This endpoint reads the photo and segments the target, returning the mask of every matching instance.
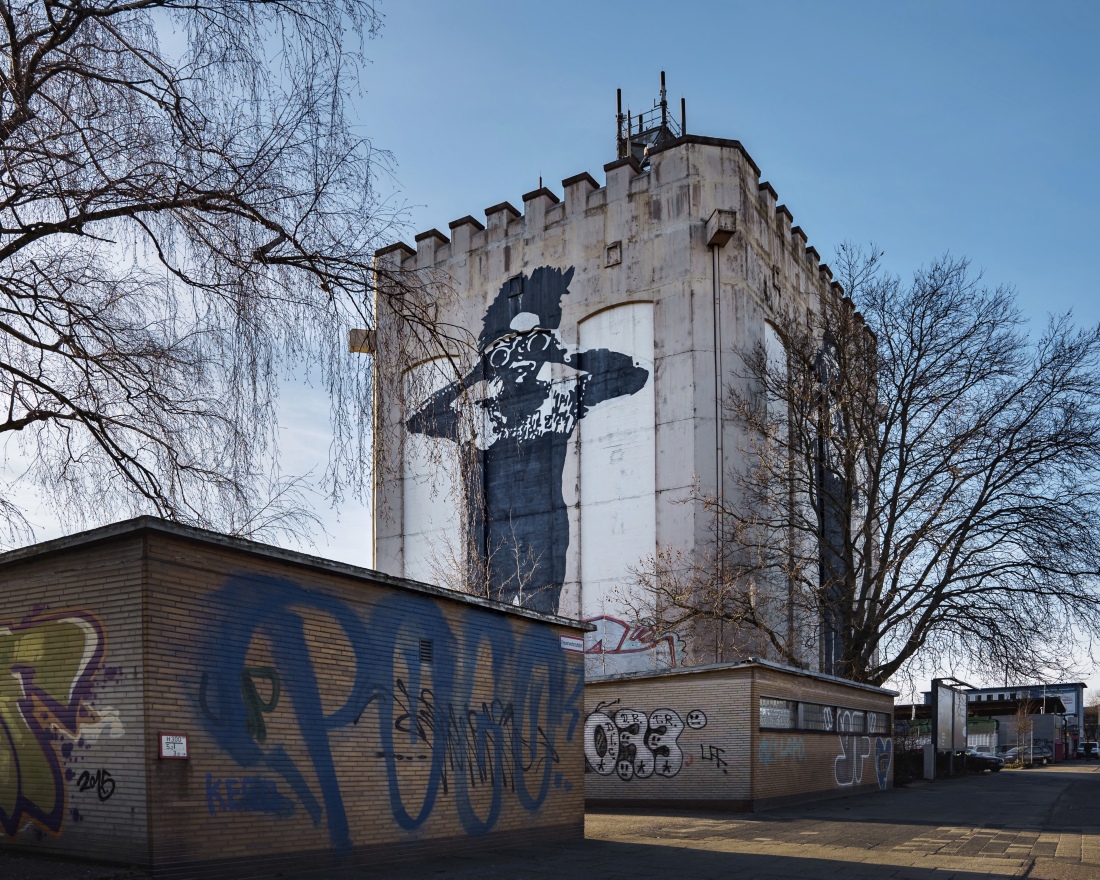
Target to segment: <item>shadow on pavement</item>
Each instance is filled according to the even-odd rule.
[[[724,880],[732,876],[744,880],[812,880],[819,878],[879,878],[887,876],[895,880],[992,880],[1014,876],[1012,868],[1005,866],[1006,873],[998,873],[996,863],[979,873],[819,858],[753,854],[661,845],[587,840],[572,844],[511,849],[411,863],[397,863],[373,868],[329,869],[310,873],[265,875],[262,880],[377,880],[388,878],[412,880],[515,878],[573,878],[591,880],[628,877],[632,880],[667,880],[671,877],[689,877],[693,880]],[[109,866],[96,866],[30,857],[14,857],[0,853],[0,875],[6,880],[139,880],[147,875]]]
[[[359,880],[451,878],[458,880],[487,880],[491,878],[572,878],[587,880],[606,878],[629,878],[633,880],[664,880],[687,877],[693,880],[726,880],[731,877],[746,880],[805,880],[889,877],[893,880],[990,880],[1015,876],[1016,865],[1005,865],[1005,873],[998,873],[996,862],[980,873],[820,858],[751,854],[649,844],[639,844],[589,840],[572,845],[489,852],[480,855],[366,869],[332,871],[300,876],[302,880]]]

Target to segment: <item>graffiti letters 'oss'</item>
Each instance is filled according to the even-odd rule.
[[[470,609],[450,623],[434,600],[413,594],[390,594],[377,603],[365,620],[343,601],[278,578],[237,576],[211,597],[213,621],[198,697],[206,726],[218,744],[243,768],[265,769],[279,778],[315,825],[326,825],[332,850],[339,856],[353,846],[331,738],[347,739],[347,729],[363,730],[362,752],[384,764],[391,815],[401,829],[416,830],[431,816],[441,798],[449,798],[465,831],[473,836],[492,830],[507,807],[537,813],[554,787],[571,788],[559,766],[558,736],[571,741],[578,720],[584,673],[579,667],[569,672],[556,633],[532,625],[517,633],[504,618]],[[327,618],[347,640],[343,703],[325,710],[307,636],[306,616]],[[206,780],[210,813],[250,810],[289,816],[296,811],[272,780],[265,785],[257,775],[225,780],[211,776]],[[276,712],[287,712],[301,745],[292,751],[269,730]],[[271,664],[258,668],[245,662],[257,639],[270,646]],[[430,662],[424,662],[424,644],[430,644]]]
[[[706,716],[700,709],[689,712],[687,725],[673,709],[661,709],[648,713],[643,710],[623,709],[609,713],[610,705],[602,705],[586,719],[584,747],[587,769],[604,776],[614,773],[625,782],[635,778],[648,778],[654,775],[668,777],[677,776],[684,764],[684,754],[677,740],[686,727],[700,729],[706,725]]]
[[[82,726],[96,724],[99,716],[87,705],[92,695],[92,680],[104,660],[105,642],[101,623],[87,612],[36,613],[18,623],[0,621],[0,813],[0,827],[7,836],[15,836],[27,821],[55,834],[60,832],[65,816],[66,787],[59,751],[69,751]],[[114,791],[113,779],[108,785],[100,775],[94,785],[103,801]]]

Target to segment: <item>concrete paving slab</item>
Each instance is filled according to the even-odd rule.
[[[636,880],[689,876],[694,880],[735,876],[742,880],[880,880],[996,880],[1018,876],[1036,880],[1097,880],[1100,876],[1100,780],[1100,767],[1066,764],[1035,770],[963,778],[753,814],[729,814],[674,811],[590,811],[586,821],[586,840],[564,845],[536,846],[413,863],[282,876],[278,880],[414,880],[512,878],[629,878]],[[4,880],[145,880],[146,875],[118,868],[0,855],[0,877]]]

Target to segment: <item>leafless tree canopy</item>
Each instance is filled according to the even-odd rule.
[[[840,253],[840,280],[852,296],[827,303],[821,328],[791,318],[777,327],[787,350],[784,364],[760,347],[743,355],[753,391],[728,394],[728,410],[747,429],[748,462],[728,500],[705,499],[723,525],[724,539],[713,561],[658,559],[643,578],[656,590],[658,614],[678,626],[725,620],[771,656],[800,665],[812,665],[835,644],[836,671],[858,680],[878,684],[913,667],[965,661],[971,668],[1029,677],[1073,663],[1076,634],[1088,642],[1100,630],[1100,328],[1078,329],[1068,317],[1052,318],[1040,336],[1030,336],[1010,290],[985,288],[963,260],[941,257],[906,283],[883,272],[877,254],[846,246]]]
[[[284,371],[304,362],[332,395],[336,442],[328,479],[332,492],[364,484],[371,456],[369,359],[346,353],[348,328],[373,327],[374,284],[391,305],[388,357],[413,356],[436,331],[424,283],[394,268],[372,276],[373,253],[395,217],[374,186],[386,163],[345,113],[349,95],[359,85],[361,41],[375,32],[379,20],[370,2],[104,0],[0,3],[0,391],[4,404],[0,430],[16,440],[27,471],[14,477],[35,480],[63,516],[100,518],[117,505],[248,535],[295,528],[296,491],[271,471],[276,388]],[[7,485],[0,519],[12,532],[23,521]]]

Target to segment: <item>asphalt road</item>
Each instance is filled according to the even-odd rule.
[[[740,880],[816,880],[820,878],[895,878],[899,880],[932,880],[1025,877],[1034,880],[1095,880],[1100,877],[1100,764],[1068,764],[914,785],[886,792],[846,797],[758,814],[724,814],[680,811],[590,812],[586,820],[586,839],[572,844],[522,848],[369,869],[331,870],[279,880],[424,880],[442,878],[616,878],[668,880],[736,877]],[[100,880],[145,876],[108,868],[0,856],[0,876],[5,880]]]

